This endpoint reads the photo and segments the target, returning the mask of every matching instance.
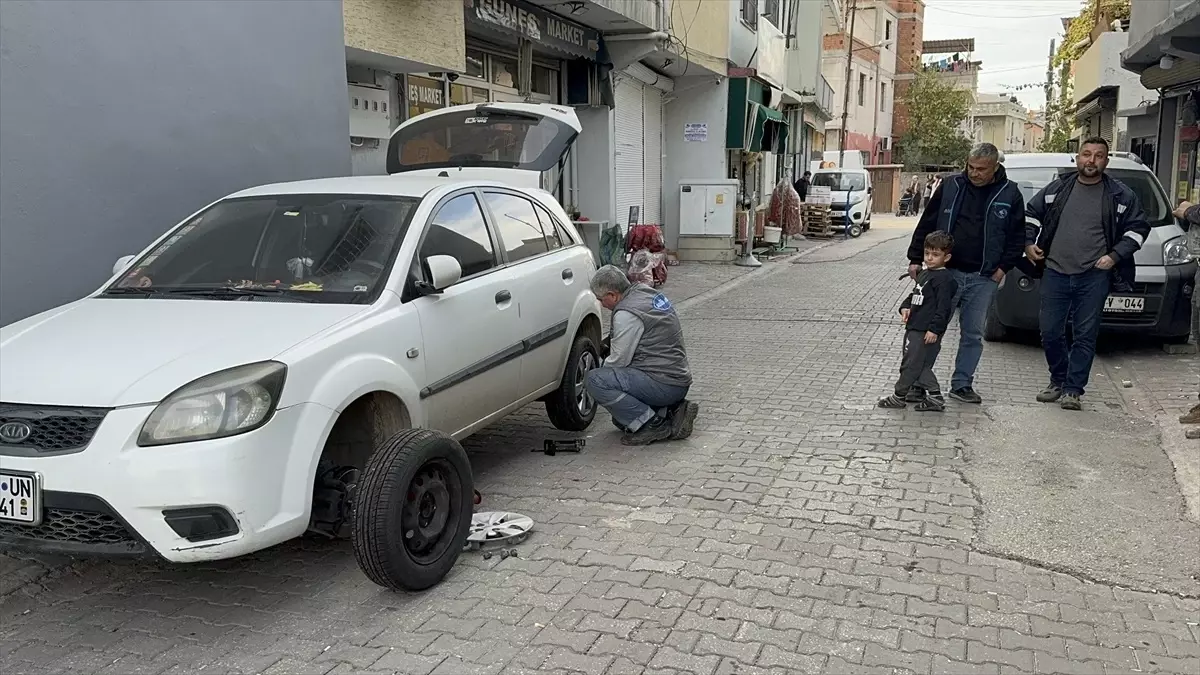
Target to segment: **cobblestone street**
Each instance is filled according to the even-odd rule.
[[[1082,414],[1033,401],[1046,376],[1041,351],[1030,344],[987,344],[977,379],[982,407],[951,402],[944,414],[878,410],[873,403],[890,390],[899,364],[901,332],[895,309],[909,287],[898,279],[912,222],[883,219],[859,240],[804,243],[801,255],[767,262],[758,270],[716,265],[673,266],[666,290],[681,308],[701,412],[690,440],[641,448],[623,448],[606,414],[596,418],[582,454],[549,456],[534,452],[554,432],[539,404],[467,440],[485,510],[513,510],[533,517],[536,532],[507,560],[467,551],[441,586],[412,596],[383,591],[359,573],[348,542],[297,541],[239,560],[196,566],[0,557],[0,673],[701,673],[1027,674],[1200,673],[1200,508],[1183,498],[1196,484],[1170,457],[1197,457],[1172,420],[1193,401],[1198,359],[1145,348],[1099,358]],[[958,335],[952,327],[937,372],[947,383]]]

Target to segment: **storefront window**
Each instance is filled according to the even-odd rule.
[[[485,103],[489,102],[489,91],[485,88],[455,84],[451,86],[451,105],[458,105]]]
[[[1186,199],[1194,203],[1200,201],[1200,174],[1197,170],[1197,155],[1200,148],[1200,121],[1193,106],[1187,104],[1186,96],[1180,100],[1177,129],[1177,145],[1178,151],[1173,192],[1176,201]]]
[[[485,72],[485,56],[484,52],[478,50],[468,49],[466,52],[466,67],[465,76],[482,79],[486,79]]]
[[[406,102],[408,107],[408,119],[430,111],[446,107],[443,95],[443,84],[441,80],[413,75],[408,75],[407,82]]]
[[[496,56],[492,56],[490,60],[491,62],[491,82],[497,85],[515,89],[517,86],[517,76],[518,70],[517,61]]]
[[[531,88],[534,93],[542,94],[551,96],[554,94],[555,74],[551,69],[536,65],[533,65],[533,80]]]

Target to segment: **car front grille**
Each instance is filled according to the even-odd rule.
[[[44,497],[48,505],[44,510],[42,522],[37,526],[0,522],[0,543],[20,548],[77,553],[95,553],[113,555],[139,555],[147,552],[147,546],[116,517],[106,503],[88,495],[46,492]]]
[[[17,423],[29,429],[29,436],[14,443],[0,435],[0,446],[33,450],[40,454],[59,454],[82,450],[89,444],[107,414],[109,409],[35,406],[31,405],[0,403],[0,431],[11,423]]]

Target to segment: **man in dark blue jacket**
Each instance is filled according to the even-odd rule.
[[[1056,178],[1030,199],[1026,213],[1041,224],[1027,226],[1025,255],[1041,274],[1039,325],[1050,374],[1050,384],[1036,396],[1041,403],[1058,401],[1064,410],[1079,410],[1094,358],[1103,309],[1113,284],[1127,287],[1135,280],[1134,254],[1140,249],[1151,229],[1136,193],[1104,172],[1108,164],[1108,142],[1097,136],[1082,141],[1076,159],[1076,171]],[[1073,341],[1067,344],[1067,324],[1072,329]]]
[[[1016,183],[1008,180],[1000,159],[1000,151],[991,143],[980,143],[973,148],[968,158],[966,172],[946,177],[934,191],[913,235],[908,252],[909,274],[915,279],[921,268],[925,238],[928,233],[938,230],[951,234],[955,241],[954,254],[947,266],[958,282],[959,290],[955,304],[959,309],[960,338],[949,396],[960,401],[979,404],[983,400],[973,388],[974,377],[983,349],[983,330],[987,313],[999,285],[1006,273],[1020,262],[1025,236],[1024,199]],[[910,392],[910,400],[924,400],[922,392]]]

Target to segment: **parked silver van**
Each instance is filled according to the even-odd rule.
[[[1125,184],[1137,194],[1152,226],[1151,233],[1135,256],[1136,274],[1132,291],[1109,296],[1102,315],[1101,332],[1134,332],[1178,343],[1187,342],[1198,252],[1188,251],[1184,231],[1175,220],[1166,194],[1154,173],[1130,152],[1112,152],[1106,173]],[[1039,330],[1039,280],[1023,273],[1019,266],[1007,275],[996,295],[987,317],[983,338],[989,341],[1003,341],[1010,329]],[[1075,155],[1066,153],[1013,153],[1005,155],[1004,166],[1009,179],[1017,182],[1026,201],[1059,175],[1075,172]]]

